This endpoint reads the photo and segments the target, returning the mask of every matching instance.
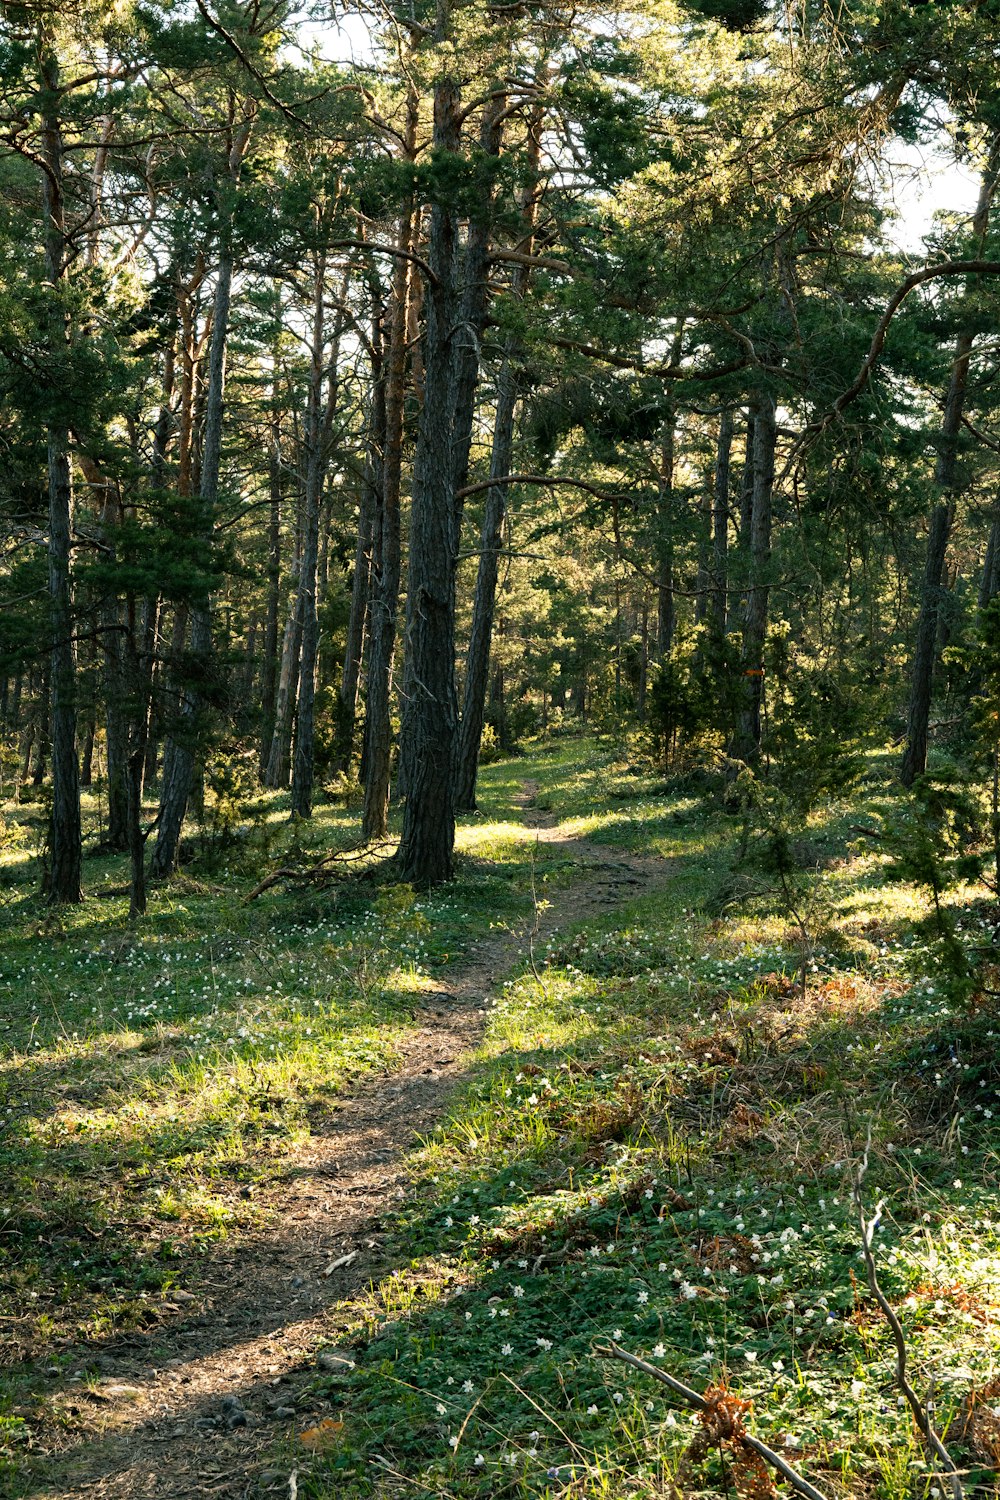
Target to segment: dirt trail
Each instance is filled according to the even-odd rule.
[[[173,1295],[172,1321],[99,1354],[102,1375],[95,1391],[70,1383],[56,1398],[77,1430],[56,1462],[61,1476],[29,1492],[41,1500],[82,1494],[108,1500],[185,1500],[197,1496],[237,1497],[288,1493],[289,1462],[269,1470],[263,1459],[329,1410],[307,1392],[319,1348],[330,1343],[351,1316],[335,1311],[390,1269],[381,1250],[381,1214],[405,1192],[408,1152],[441,1118],[485,1027],[485,1002],[521,956],[537,919],[532,912],[519,929],[482,942],[428,994],[423,1023],[406,1037],[398,1070],[366,1077],[287,1161],[281,1177],[258,1196],[266,1227],[214,1253],[210,1269],[190,1302]],[[669,879],[668,861],[638,857],[560,835],[552,815],[534,806],[538,785],[527,781],[518,800],[523,821],[547,847],[564,848],[583,866],[579,882],[548,895],[552,903],[537,917],[538,938],[572,925]],[[300,1448],[299,1473],[308,1469],[308,1451]],[[227,1426],[226,1400],[240,1425]],[[80,1360],[93,1365],[93,1354],[80,1349]]]

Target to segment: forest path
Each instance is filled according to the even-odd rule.
[[[564,850],[582,866],[579,880],[554,892],[517,927],[480,942],[425,994],[422,1023],[405,1038],[396,1070],[365,1076],[285,1161],[283,1172],[256,1195],[263,1227],[215,1250],[195,1294],[169,1293],[166,1310],[173,1320],[101,1349],[79,1348],[79,1361],[102,1370],[97,1383],[70,1383],[53,1398],[68,1420],[65,1435],[54,1438],[49,1476],[25,1493],[44,1500],[80,1494],[105,1500],[190,1500],[196,1496],[287,1495],[293,1464],[303,1476],[311,1455],[297,1435],[327,1415],[330,1407],[309,1392],[319,1350],[352,1321],[350,1304],[393,1267],[382,1250],[382,1212],[405,1193],[409,1152],[440,1120],[486,1027],[486,1001],[522,958],[528,943],[585,920],[671,878],[668,860],[635,856],[560,833],[555,816],[535,805],[538,785],[528,780],[516,800],[522,820],[541,844]],[[268,1469],[264,1459],[282,1451],[299,1455]]]

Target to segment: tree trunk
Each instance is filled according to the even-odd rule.
[[[759,762],[762,733],[762,713],[764,698],[764,648],[767,626],[770,579],[772,509],[776,439],[775,400],[771,392],[758,396],[753,413],[752,479],[748,545],[749,565],[742,642],[743,698],[738,721],[736,755],[752,767]]]
[[[710,642],[717,651],[721,648],[726,630],[728,583],[728,543],[731,454],[734,425],[733,410],[724,410],[720,416],[717,454],[714,478],[712,520],[712,576],[708,620]]]
[[[911,665],[906,737],[899,778],[909,788],[926,767],[934,673],[942,606],[947,591],[944,585],[944,570],[948,544],[955,513],[955,499],[958,488],[958,449],[973,340],[971,333],[958,336],[944,408],[934,475],[934,486],[940,498],[931,515],[923,581]],[[985,237],[1000,164],[1000,136],[995,140],[983,178],[971,228],[981,247]]]
[[[303,518],[303,545],[299,587],[301,632],[294,761],[291,796],[291,815],[308,818],[312,815],[315,751],[315,706],[316,676],[319,646],[318,583],[321,502],[325,478],[331,425],[337,398],[337,352],[335,347],[329,373],[329,397],[324,411],[323,392],[325,341],[325,258],[319,254],[314,269],[314,301],[307,413],[305,427],[306,467]]]
[[[50,667],[50,723],[52,774],[52,806],[50,832],[50,863],[47,894],[52,903],[82,902],[82,835],[76,733],[77,705],[76,652],[74,638],[71,548],[73,500],[68,426],[57,396],[47,430],[49,616],[52,641]],[[70,340],[69,316],[63,300],[66,271],[67,227],[65,217],[62,131],[56,110],[61,99],[58,63],[50,53],[43,60],[41,71],[47,104],[41,133],[45,167],[42,177],[46,274],[49,298],[49,356],[55,365],[63,367],[57,385],[68,379]]]
[[[1000,589],[1000,508],[994,516],[989,533],[979,593],[979,609],[983,611]]]
[[[278,789],[287,787],[290,779],[295,687],[298,681],[302,626],[300,607],[299,573],[301,566],[301,532],[296,540],[296,556],[293,563],[293,588],[284,630],[276,701],[274,730],[263,780],[266,786]]]
[[[351,601],[339,695],[334,767],[346,774],[349,770],[354,756],[360,683],[372,580],[375,515],[381,490],[381,464],[375,462],[374,454],[369,454],[360,493],[357,536],[351,591]]]
[[[165,765],[156,844],[150,862],[150,875],[162,880],[176,869],[181,831],[192,787],[205,698],[204,683],[209,669],[212,643],[211,599],[207,597],[191,606],[191,673],[183,690],[178,734],[174,735],[173,753],[169,758],[169,777]],[[230,237],[231,225],[224,225],[213,304],[206,393],[204,437],[199,476],[199,532],[207,550],[212,547],[220,476],[227,348],[234,259]],[[234,191],[249,138],[250,126],[247,122],[236,131],[229,153],[228,188]]]
[[[480,539],[480,554],[467,655],[462,714],[457,743],[455,770],[455,803],[457,810],[470,811],[476,808],[476,784],[484,718],[501,543],[509,486],[496,484],[487,493]],[[518,394],[514,363],[519,345],[512,335],[507,338],[497,384],[497,398],[491,458],[491,478],[498,479],[511,472],[515,414]],[[522,204],[520,243],[528,254],[532,248],[538,201],[536,183],[530,182]],[[543,115],[540,109],[534,110],[529,127],[528,166],[533,176],[539,165]],[[527,293],[530,271],[525,264],[514,269],[511,292],[521,302]],[[492,136],[485,143],[499,151],[500,140],[494,123]],[[502,670],[500,676],[502,702]]]
[[[277,655],[281,568],[281,508],[282,492],[280,458],[280,416],[277,391],[277,367],[275,369],[268,455],[269,495],[270,504],[268,538],[267,593],[263,654],[260,767],[262,777],[266,771],[274,731],[278,669]]]
[[[907,788],[925,771],[939,618],[943,588],[944,563],[954,515],[954,506],[947,501],[936,506],[930,520],[924,574],[914,647],[911,661],[906,743],[899,778]]]
[[[410,696],[404,704],[404,747],[408,763],[403,831],[397,858],[400,878],[421,887],[448,879],[452,872],[455,825],[452,774],[457,712],[454,666],[454,594],[458,547],[453,454],[457,364],[455,345],[460,307],[457,291],[458,219],[456,209],[446,201],[432,205],[428,257],[433,277],[426,289],[425,392],[419,421],[413,476],[407,615]],[[434,148],[444,159],[459,152],[461,123],[459,86],[448,74],[437,81],[434,102]],[[449,39],[450,0],[438,0],[437,43]]]
[[[506,483],[491,486],[487,494],[480,541],[480,552],[466,665],[462,719],[458,739],[455,769],[455,805],[458,810],[474,810],[476,806],[476,780],[484,719],[500,553],[508,489]],[[491,478],[500,478],[511,472],[514,425],[517,391],[512,365],[512,350],[508,349],[500,372],[491,462]]]

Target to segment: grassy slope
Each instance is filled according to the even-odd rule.
[[[886,806],[878,762],[864,796],[812,819],[799,854],[818,871],[807,901],[817,935],[805,1005],[796,990],[797,938],[765,893],[741,917],[711,918],[730,876],[733,830],[719,815],[657,793],[653,782],[612,763],[568,762],[560,750],[530,767],[564,826],[600,841],[675,857],[679,876],[671,888],[559,942],[541,979],[517,978],[496,1003],[473,1085],[417,1160],[414,1196],[398,1222],[399,1266],[353,1323],[355,1374],[324,1383],[346,1421],[341,1448],[299,1485],[301,1494],[654,1496],[729,1487],[717,1454],[691,1461],[692,1419],[665,1400],[663,1388],[592,1351],[612,1338],[699,1388],[724,1380],[753,1404],[755,1429],[832,1491],[889,1496],[935,1491],[894,1387],[888,1337],[866,1294],[850,1171],[872,1129],[868,1197],[887,1199],[876,1241],[883,1282],[900,1310],[915,1363],[932,1371],[940,1421],[996,1378],[1000,1284],[1000,1207],[997,1203],[995,1007],[974,1003],[958,1013],[934,976],[914,891],[885,885],[882,858],[849,846],[851,823]],[[976,1433],[958,1451],[978,1473],[1000,1428],[1000,1385],[978,1410]]]
[[[593,1344],[612,1335],[699,1387],[724,1377],[754,1404],[756,1429],[831,1487],[893,1495],[919,1488],[922,1458],[892,1388],[885,1333],[866,1305],[848,1171],[872,1125],[871,1197],[886,1196],[878,1256],[916,1357],[931,1364],[942,1414],[993,1377],[1000,1274],[1000,1211],[996,1203],[994,1010],[950,1001],[913,926],[923,913],[912,891],[885,885],[881,859],[848,843],[860,806],[826,808],[806,832],[805,861],[821,867],[808,900],[817,938],[806,1006],[794,993],[795,937],[766,894],[723,921],[711,916],[730,877],[733,831],[724,819],[580,741],[564,741],[485,772],[483,810],[463,827],[460,880],[417,908],[371,890],[321,898],[270,894],[250,908],[240,903],[253,878],[175,888],[130,935],[120,897],[90,902],[54,933],[23,889],[6,908],[0,991],[8,1053],[1,1078],[5,1326],[55,1361],[68,1341],[144,1324],[156,1289],[197,1275],[196,1257],[254,1213],[241,1189],[264,1174],[352,1074],[387,1060],[419,1001],[422,969],[442,964],[489,926],[525,910],[533,848],[511,812],[514,792],[530,776],[569,832],[678,860],[675,885],[560,941],[541,977],[517,977],[497,1001],[471,1088],[414,1162],[414,1192],[396,1224],[397,1271],[346,1317],[358,1369],[348,1378],[319,1377],[346,1422],[337,1450],[299,1474],[299,1494],[668,1494],[693,1430],[652,1384],[592,1355]],[[322,847],[349,841],[351,818],[330,810],[310,836]],[[682,1476],[682,1488],[720,1489],[723,1479],[713,1458]],[[538,880],[564,885],[569,861],[542,851]],[[11,1457],[22,1448],[19,1418],[6,1417]],[[110,862],[90,882],[122,878]],[[868,798],[882,796],[875,766]],[[12,1380],[6,1410],[23,1394]]]

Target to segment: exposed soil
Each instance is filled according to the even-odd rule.
[[[566,850],[581,866],[579,881],[546,897],[553,904],[527,915],[521,928],[483,941],[429,993],[421,1025],[406,1038],[399,1069],[366,1077],[287,1160],[283,1174],[258,1196],[265,1228],[228,1243],[214,1255],[194,1295],[172,1292],[165,1322],[150,1332],[118,1341],[96,1353],[102,1376],[96,1388],[53,1380],[53,1403],[69,1419],[61,1435],[53,1425],[50,1477],[29,1493],[52,1500],[74,1494],[117,1499],[289,1495],[292,1468],[304,1475],[311,1455],[298,1436],[330,1411],[308,1391],[318,1350],[335,1343],[338,1330],[351,1322],[350,1301],[391,1268],[382,1249],[382,1213],[406,1191],[408,1152],[440,1120],[485,1026],[485,1002],[522,955],[530,939],[572,925],[670,878],[667,860],[640,858],[560,835],[552,815],[534,805],[538,785],[527,781],[519,798],[522,817],[541,843]],[[78,1359],[92,1367],[96,1350],[81,1346]]]

